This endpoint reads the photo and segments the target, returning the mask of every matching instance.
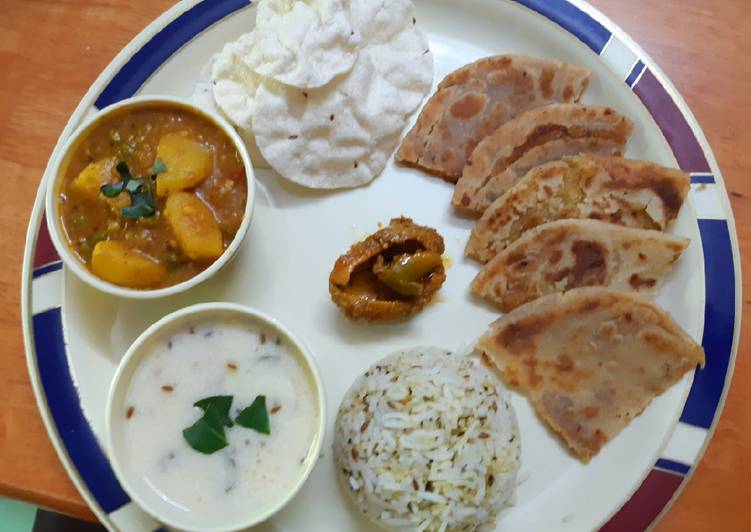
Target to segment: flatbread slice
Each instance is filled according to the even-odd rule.
[[[556,104],[530,110],[515,117],[480,142],[472,153],[455,188],[452,203],[458,209],[480,214],[498,197],[535,166],[560,159],[564,156],[590,153],[606,155],[620,155],[633,129],[633,124],[628,118],[608,107],[577,104]]]
[[[698,365],[704,367],[705,357],[703,349],[686,334],[667,313],[645,298],[604,288],[581,288],[562,294],[552,294],[522,306],[498,319],[476,345],[498,370],[505,384],[525,394],[542,420],[561,437],[581,461],[586,463],[611,439],[646,408],[649,403]]]
[[[396,155],[397,162],[414,166],[453,182],[458,180],[469,156],[480,141],[501,125],[521,113],[533,108],[554,103],[577,102],[588,84],[591,73],[583,67],[552,60],[540,59],[522,55],[503,55],[484,58],[458,69],[444,78],[421,112],[414,127],[406,136]]]
[[[470,284],[472,292],[494,303],[506,313],[523,304],[548,294],[586,286],[601,286],[651,296],[662,283],[689,244],[689,240],[658,231],[629,228],[595,220],[561,220],[547,223],[530,230],[489,261]]]
[[[467,255],[483,262],[487,262],[528,230],[547,222],[562,219],[597,219],[629,227],[662,230],[676,217],[690,187],[690,179],[686,173],[645,161],[629,160],[618,157],[574,156],[534,168],[486,210],[473,229],[466,250]]]
[[[499,197],[532,169],[537,166],[550,162],[558,161],[566,156],[585,155],[622,156],[623,150],[623,144],[617,140],[592,137],[578,139],[554,140],[539,146],[535,146],[518,159],[509,165],[504,171],[489,178],[480,191],[462,203],[461,194],[454,194],[454,205],[458,210],[468,214],[480,215]]]

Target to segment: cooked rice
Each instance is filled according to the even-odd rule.
[[[511,503],[519,465],[520,445],[516,418],[507,393],[490,372],[473,358],[455,355],[432,347],[399,352],[378,362],[357,379],[345,396],[337,417],[334,447],[337,470],[359,508],[376,523],[387,528],[426,531],[472,530],[494,528],[497,513]]]

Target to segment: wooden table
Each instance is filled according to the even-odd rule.
[[[0,272],[0,290],[6,302],[0,320],[0,493],[88,519],[94,518],[66,475],[50,443],[38,413],[26,369],[19,316],[20,270],[26,227],[39,181],[58,135],[85,91],[116,53],[151,20],[174,3],[170,0],[33,0],[0,0],[0,172],[4,190],[0,215],[0,257],[5,265]],[[747,57],[751,46],[751,13],[746,0],[707,2],[703,0],[593,0],[594,5],[619,24],[661,65],[696,114],[718,159],[731,195],[743,258],[751,252],[751,106],[751,63]],[[751,417],[748,406],[751,402],[751,359],[747,359],[751,334],[744,321],[734,379],[721,421],[699,469],[659,528],[664,531],[719,530],[751,530]],[[744,277],[744,291],[750,294],[749,277]],[[751,297],[743,303],[748,311]]]

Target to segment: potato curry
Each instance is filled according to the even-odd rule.
[[[81,139],[69,157],[58,195],[59,211],[68,243],[81,262],[102,279],[124,287],[150,289],[172,286],[195,276],[219,258],[232,241],[242,222],[247,199],[247,182],[243,162],[232,141],[220,128],[206,117],[179,106],[146,104],[106,117]]]

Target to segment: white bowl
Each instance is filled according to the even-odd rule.
[[[245,144],[232,126],[223,118],[217,114],[201,108],[181,97],[161,96],[140,96],[126,99],[107,107],[88,119],[70,136],[62,147],[52,156],[45,200],[46,218],[52,242],[66,267],[76,274],[81,280],[99,290],[116,296],[139,299],[148,299],[169,296],[186,290],[208,279],[230,261],[239,248],[247,232],[252,216],[255,193],[255,181],[252,164]],[[234,238],[224,253],[207,268],[191,278],[172,286],[156,289],[136,289],[119,286],[104,280],[92,273],[72,252],[66,238],[59,215],[57,199],[64,171],[73,150],[77,147],[79,140],[108,115],[125,109],[143,106],[145,104],[161,104],[180,107],[206,118],[216,125],[232,140],[242,159],[247,181],[247,197],[243,220]]]
[[[251,308],[232,303],[204,303],[183,308],[164,317],[152,325],[137,338],[129,348],[119,365],[109,391],[106,408],[105,429],[107,450],[112,467],[124,489],[139,506],[165,525],[186,531],[215,532],[245,529],[267,520],[289,502],[299,491],[317,462],[325,431],[325,399],[323,387],[315,361],[307,347],[285,327],[273,318]],[[210,526],[200,525],[191,522],[190,516],[165,500],[164,496],[133,469],[127,459],[123,439],[125,400],[132,376],[148,351],[141,348],[152,339],[185,323],[200,324],[201,318],[214,318],[222,315],[239,316],[261,323],[274,330],[296,348],[312,377],[314,392],[317,396],[318,422],[308,453],[307,464],[287,494],[273,505],[260,512],[248,505],[250,511],[246,520],[238,522],[223,522],[223,515],[215,515],[216,522]]]

